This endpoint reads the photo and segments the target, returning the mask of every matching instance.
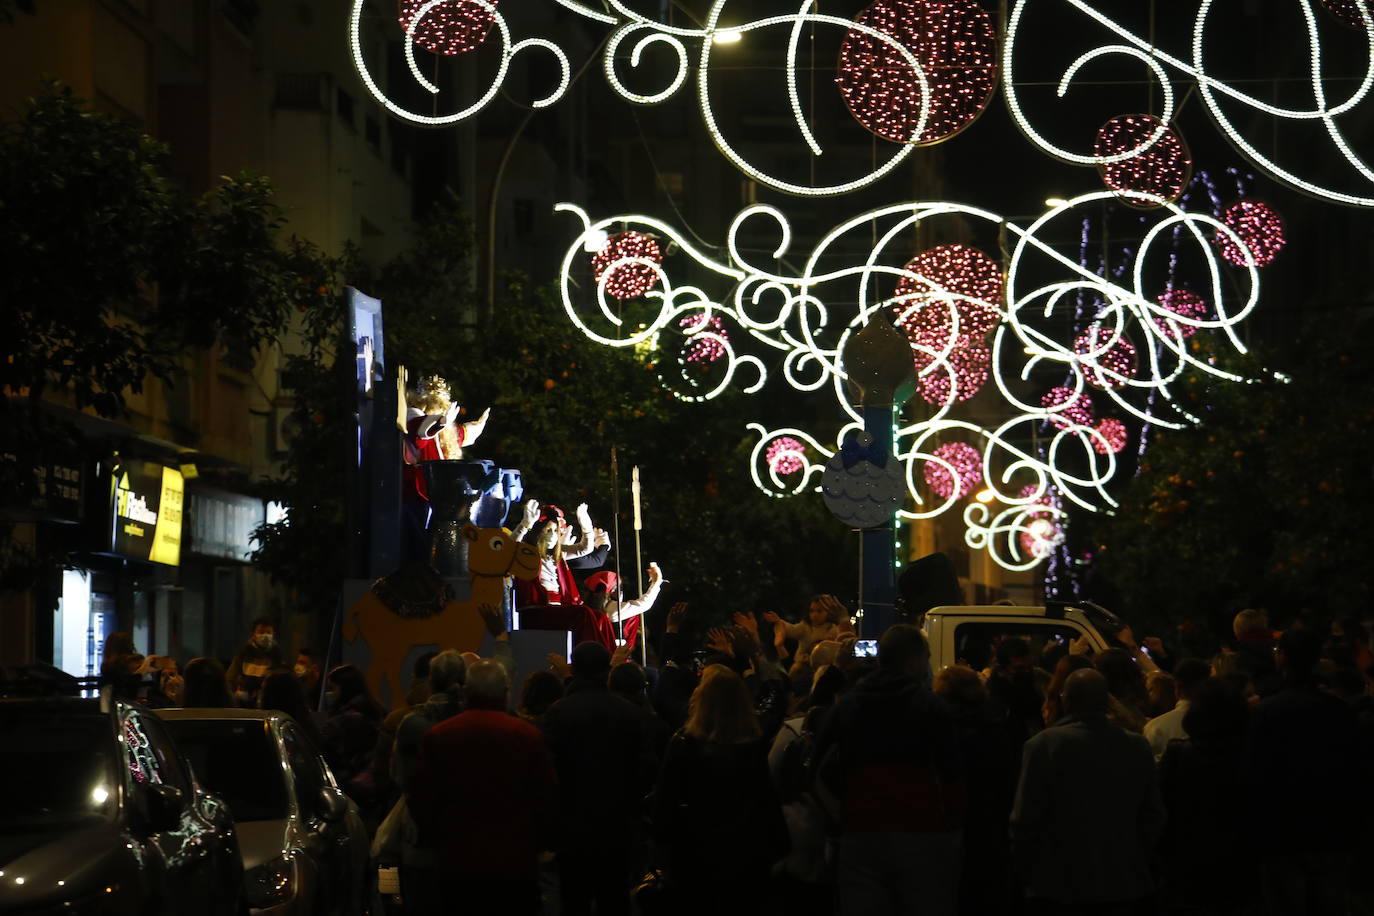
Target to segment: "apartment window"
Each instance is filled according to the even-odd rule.
[[[309,73],[294,74],[290,73],[280,73],[276,75],[275,104],[278,109],[327,111],[325,103],[327,95],[323,90],[323,82],[319,74]]]
[[[380,155],[381,151],[381,128],[380,124],[376,118],[370,115],[365,118],[365,137],[368,144]]]

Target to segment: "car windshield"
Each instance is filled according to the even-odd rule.
[[[200,783],[227,803],[237,822],[284,819],[289,815],[284,767],[275,741],[271,739],[266,722],[257,720],[168,719],[166,723],[178,745],[191,762],[193,771]]]
[[[112,818],[118,801],[113,760],[117,749],[110,719],[94,706],[86,711],[24,703],[0,706],[0,786],[0,833],[50,832]]]

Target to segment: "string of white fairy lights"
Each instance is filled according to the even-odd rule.
[[[1076,10],[1124,42],[1100,46],[1079,56],[1066,67],[1057,87],[1058,97],[1065,97],[1079,71],[1091,61],[1113,54],[1144,62],[1163,94],[1158,129],[1138,146],[1109,156],[1076,153],[1055,144],[1036,129],[1021,103],[1016,57],[1028,50],[1019,40],[1026,12],[1033,5],[1044,9],[1050,0],[1017,0],[1008,18],[1003,48],[1002,75],[1007,108],[1024,134],[1043,151],[1066,162],[1099,165],[1121,161],[1146,152],[1162,136],[1175,111],[1174,89],[1167,68],[1171,68],[1195,86],[1217,128],[1250,160],[1276,180],[1321,199],[1362,207],[1374,207],[1374,172],[1353,149],[1337,118],[1350,113],[1368,98],[1374,83],[1374,19],[1367,4],[1354,3],[1363,30],[1364,72],[1346,99],[1332,104],[1327,102],[1321,33],[1312,0],[1297,0],[1307,47],[1307,75],[1314,103],[1311,108],[1294,108],[1271,104],[1208,73],[1206,62],[1206,35],[1214,0],[1200,0],[1194,19],[1190,57],[1186,59],[1169,53],[1103,13],[1086,0],[1055,0],[1056,28],[1065,28],[1062,18],[1063,6]],[[1256,147],[1235,124],[1223,107],[1223,100],[1286,122],[1320,121],[1341,159],[1359,175],[1358,192],[1329,186],[1299,176]],[[1305,159],[1314,172],[1324,171],[1329,163],[1324,157],[1314,157],[1305,149]],[[1034,48],[1037,53],[1045,51],[1042,43]]]
[[[848,338],[870,319],[933,310],[948,330],[944,340],[919,339],[911,344],[921,375],[948,373],[947,396],[927,418],[897,427],[895,457],[901,462],[911,502],[899,518],[930,518],[955,509],[971,495],[969,486],[947,487],[943,497],[922,484],[931,466],[957,480],[969,469],[955,466],[939,446],[952,440],[975,444],[981,456],[981,493],[963,508],[969,546],[986,549],[1004,567],[1024,570],[1036,564],[1058,544],[1060,509],[1046,497],[1089,511],[1111,511],[1117,504],[1109,489],[1124,442],[1116,425],[1093,425],[1078,402],[1097,398],[1113,414],[1176,429],[1197,421],[1173,396],[1180,376],[1203,374],[1234,383],[1245,380],[1198,356],[1189,339],[1204,330],[1238,353],[1246,350],[1236,330],[1259,301],[1257,263],[1248,254],[1238,270],[1223,267],[1216,239],[1249,253],[1242,238],[1212,214],[1188,212],[1161,198],[1129,191],[1137,204],[1150,206],[1149,225],[1122,282],[1093,273],[1049,241],[1122,192],[1100,191],[1062,202],[1024,226],[986,210],[944,200],[895,204],[853,217],[828,231],[794,273],[780,268],[793,236],[785,214],[767,205],[753,205],[736,214],[726,235],[724,260],[709,256],[676,228],[647,214],[622,214],[594,220],[577,204],[558,204],[582,225],[561,261],[560,299],[570,322],[589,339],[612,348],[657,344],[668,353],[662,334],[682,334],[684,354],[698,337],[709,335],[713,361],[708,370],[682,356],[672,386],[684,401],[711,400],[732,386],[746,394],[760,394],[774,378],[800,392],[829,392],[838,408],[839,426],[830,436],[755,423],[751,473],[760,490],[777,497],[811,490],[848,431],[862,430],[863,418],[848,393],[840,355]],[[1016,241],[1009,249],[1002,302],[980,299],[909,269],[909,240],[920,222],[950,216],[1001,230]],[[971,307],[995,312],[990,375],[1007,419],[994,426],[980,425],[959,395],[959,375],[951,358],[960,344],[960,322]],[[628,256],[604,264],[593,282],[587,252],[597,241],[629,232],[650,235],[682,254],[716,291],[675,283],[659,259]],[[1201,271],[1194,288],[1209,307],[1176,312],[1150,285],[1174,250],[1175,228]],[[642,321],[629,325],[610,289],[621,268],[654,278],[638,301],[650,305]],[[1097,301],[1092,340],[1085,346],[1071,319],[1080,291]],[[763,230],[777,237],[770,256],[764,261],[743,246],[745,231],[754,239]],[[1125,341],[1143,358],[1128,367],[1112,356]],[[770,446],[787,438],[786,462],[769,461]],[[1045,405],[1041,397],[1051,385],[1067,394]],[[841,251],[867,251],[846,266]]]
[[[700,28],[674,25],[633,10],[620,0],[605,0],[605,11],[571,0],[553,0],[578,16],[613,28],[603,52],[603,70],[609,86],[629,103],[654,106],[673,97],[687,84],[695,61],[697,106],[706,130],[719,149],[741,172],[768,187],[800,196],[836,196],[856,190],[887,176],[921,144],[942,140],[922,136],[935,108],[960,89],[937,83],[936,94],[921,55],[937,53],[929,48],[915,47],[863,21],[869,10],[852,19],[814,12],[812,0],[803,0],[796,12],[735,24],[721,24],[728,0],[714,0]],[[1080,153],[1058,145],[1036,127],[1022,102],[1021,64],[1028,53],[1043,61],[1046,43],[1021,40],[1029,10],[1048,8],[1052,0],[1015,0],[1002,39],[1000,76],[1008,109],[1021,130],[1039,149],[1066,162],[1104,167],[1144,155],[1167,136],[1177,105],[1174,78],[1195,86],[1216,126],[1245,156],[1277,180],[1322,199],[1374,208],[1374,171],[1356,151],[1338,119],[1355,111],[1374,87],[1374,21],[1366,4],[1356,3],[1348,24],[1363,25],[1364,71],[1346,97],[1328,103],[1321,28],[1311,0],[1297,0],[1307,49],[1307,74],[1314,103],[1306,109],[1273,104],[1208,73],[1206,36],[1215,0],[1198,0],[1189,55],[1173,55],[1083,0],[1054,0],[1056,16],[1064,4],[1113,36],[1114,41],[1089,50],[1069,63],[1058,82],[1057,95],[1064,98],[1084,68],[1104,58],[1128,58],[1134,74],[1143,63],[1163,95],[1154,130],[1130,148]],[[769,28],[788,28],[787,49],[781,69],[798,140],[814,157],[823,155],[796,87],[801,35],[805,27],[840,28],[852,39],[875,42],[887,51],[887,62],[864,79],[916,85],[919,108],[903,123],[914,123],[907,142],[884,142],[877,147],[886,151],[866,173],[832,183],[799,183],[760,169],[724,135],[712,102],[712,57],[715,44]],[[568,55],[557,43],[540,37],[514,42],[507,21],[492,0],[430,0],[405,19],[405,59],[412,79],[436,98],[441,89],[422,73],[415,56],[417,30],[432,31],[438,23],[425,27],[426,17],[454,6],[468,6],[490,21],[501,48],[493,80],[475,100],[445,115],[412,111],[391,100],[375,78],[363,53],[362,28],[368,0],[353,0],[349,38],[354,64],[367,90],[394,116],[429,127],[453,124],[474,116],[493,100],[508,75],[512,60],[523,51],[539,49],[554,56],[560,75],[555,88],[529,103],[536,108],[554,105],[566,94],[572,77]],[[1279,121],[1320,123],[1339,157],[1355,174],[1355,187],[1326,185],[1283,165],[1248,140],[1224,106],[1237,105]],[[673,59],[670,79],[654,92],[630,89],[616,68],[625,61],[632,71],[641,69],[646,51],[657,44],[668,48]],[[977,44],[984,24],[968,20],[969,35],[953,46]],[[1310,155],[1312,172],[1325,173],[1328,163]],[[878,0],[877,6],[911,0]],[[942,0],[951,7],[963,0]]]

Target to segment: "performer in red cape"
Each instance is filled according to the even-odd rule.
[[[538,578],[530,581],[516,580],[516,610],[533,605],[582,605],[582,600],[567,561],[583,557],[597,549],[596,532],[589,523],[584,524],[581,536],[569,544],[567,536],[570,528],[561,509],[553,505],[541,506],[535,499],[526,501],[521,522],[512,534],[518,540],[529,540],[530,531],[534,532],[533,541],[542,562]],[[584,503],[577,510],[579,519],[587,517],[587,508]]]
[[[606,607],[633,622],[633,627],[627,627],[626,640],[631,642],[638,627],[638,618],[655,600],[663,578],[655,563],[649,567],[650,585],[644,595],[620,608],[621,598],[613,572],[595,573],[588,581],[593,605],[585,604],[567,562],[586,556],[609,542],[604,532],[593,527],[585,503],[576,509],[581,533],[575,540],[561,510],[554,506],[541,506],[536,500],[527,500],[522,520],[513,533],[518,539],[527,540],[531,531],[541,559],[541,573],[535,581],[516,581],[515,603],[521,629],[571,630],[574,645],[595,640],[613,651],[617,644],[617,628]]]
[[[625,645],[633,645],[641,625],[641,616],[649,610],[657,599],[661,586],[665,581],[657,564],[651,561],[647,570],[649,584],[642,596],[625,602],[619,577],[613,571],[605,570],[594,573],[584,583],[587,590],[585,601],[592,608],[599,612],[604,624],[598,621],[598,629],[608,629],[615,641],[619,625],[623,625],[623,640]]]

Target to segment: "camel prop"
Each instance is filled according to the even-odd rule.
[[[401,676],[406,655],[417,645],[436,645],[440,648],[477,652],[487,631],[477,609],[483,603],[500,607],[504,599],[506,576],[529,580],[539,573],[539,558],[533,546],[517,541],[507,528],[480,528],[468,523],[461,531],[467,543],[472,596],[466,601],[449,600],[436,615],[417,617],[403,617],[392,611],[371,588],[346,611],[341,634],[350,645],[362,636],[370,650],[371,660],[365,671],[366,680],[375,697],[383,701],[382,685],[388,683],[393,707],[404,695]]]

